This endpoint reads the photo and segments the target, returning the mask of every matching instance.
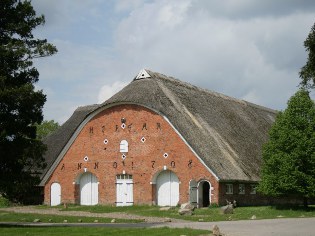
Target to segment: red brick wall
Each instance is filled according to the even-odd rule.
[[[163,117],[150,110],[140,106],[132,105],[119,105],[107,109],[101,112],[89,121],[81,131],[45,185],[45,203],[50,204],[50,187],[53,182],[58,182],[61,186],[61,199],[62,203],[79,203],[79,190],[78,181],[85,168],[96,176],[98,180],[99,204],[115,204],[116,198],[116,175],[125,173],[133,176],[134,186],[133,185],[134,204],[151,204],[156,201],[155,196],[156,194],[155,185],[150,184],[154,178],[165,166],[176,174],[180,182],[179,188],[180,194],[179,200],[181,204],[189,200],[189,182],[192,178],[197,181],[204,179],[209,181],[214,189],[212,192],[212,203],[218,203],[218,182],[201,163],[179,136]],[[120,152],[120,140],[127,140],[129,144],[129,150],[124,161]],[[126,128],[122,128],[121,117],[126,119]],[[144,143],[140,141],[143,136],[146,139]],[[164,158],[163,153],[168,153],[168,157]],[[84,161],[84,156],[88,156],[88,161]],[[104,139],[108,139],[108,143],[104,144]]]

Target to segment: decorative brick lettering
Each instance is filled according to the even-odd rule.
[[[128,130],[131,131],[132,125],[132,123],[128,125]]]
[[[171,167],[174,168],[175,168],[175,161],[172,161],[171,163]]]
[[[117,162],[114,162],[113,164],[113,168],[115,168],[116,170],[117,166]]]
[[[94,167],[94,169],[98,169],[99,162],[95,162]]]
[[[161,124],[159,123],[157,123],[157,130],[161,130]]]
[[[189,168],[193,167],[192,166],[192,160],[189,160],[188,165]]]
[[[143,130],[145,130],[143,129],[147,130],[146,123],[143,123],[142,131]]]

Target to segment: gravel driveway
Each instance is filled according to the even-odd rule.
[[[121,212],[105,213],[94,213],[83,211],[60,211],[60,209],[56,208],[45,208],[41,209],[36,207],[37,206],[23,206],[21,207],[17,207],[1,208],[1,211],[5,211],[19,213],[31,213],[38,214],[57,215],[68,216],[89,217],[99,217],[117,219],[131,219],[142,220],[146,222],[153,223],[159,223],[167,221],[167,219],[165,218],[156,217],[142,216],[131,214]],[[171,221],[174,222],[186,222],[188,221],[177,219],[173,219],[172,217]]]

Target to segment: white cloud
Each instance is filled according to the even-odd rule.
[[[69,117],[75,107],[104,101],[122,88],[144,67],[199,86],[276,109],[283,109],[288,98],[297,90],[299,69],[305,64],[306,55],[303,44],[314,22],[314,9],[307,0],[296,1],[268,0],[264,1],[232,0],[223,1],[211,0],[161,0],[79,1],[71,8],[72,1],[36,1],[36,3],[47,17],[47,29],[39,33],[45,38],[48,32],[50,39],[59,49],[59,53],[51,58],[42,59],[37,63],[40,74],[40,87],[49,90],[45,113],[48,119],[60,119],[55,117]]]
[[[110,85],[106,85],[102,86],[102,87],[99,92],[98,97],[98,103],[102,103],[111,97],[119,91],[128,84],[128,83],[120,81],[117,81]]]
[[[116,33],[116,46],[120,51],[123,59],[122,63],[132,60],[134,65],[143,65],[147,67],[192,83],[233,96],[240,98],[245,98],[276,109],[280,109],[285,105],[285,101],[288,97],[287,93],[294,92],[298,83],[298,70],[304,62],[303,53],[303,40],[309,30],[313,20],[312,14],[307,14],[299,12],[280,16],[276,18],[266,17],[251,18],[246,20],[235,20],[228,18],[222,18],[203,13],[204,9],[198,5],[199,1],[181,1],[176,9],[172,6],[177,1],[156,1],[148,5],[136,9],[121,22]],[[195,13],[188,12],[193,8]],[[172,27],[165,27],[169,23]]]

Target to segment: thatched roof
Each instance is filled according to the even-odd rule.
[[[252,181],[259,181],[260,168],[262,161],[261,155],[262,145],[268,138],[268,131],[275,119],[276,111],[214,92],[200,88],[164,75],[146,70],[149,76],[137,77],[128,85],[108,100],[102,104],[78,108],[67,122],[55,133],[45,140],[48,146],[48,151],[46,155],[48,166],[46,171],[50,169],[43,178],[44,183],[58,161],[58,157],[63,149],[80,124],[93,112],[106,106],[126,103],[142,105],[153,110],[166,117],[196,154],[217,177],[221,181],[229,180]]]

